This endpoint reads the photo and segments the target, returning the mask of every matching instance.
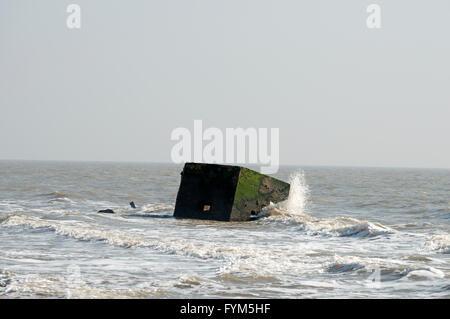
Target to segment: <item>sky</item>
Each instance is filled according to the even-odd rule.
[[[231,128],[280,128],[280,163],[288,165],[324,165],[450,168],[450,2],[446,0],[378,0],[309,0],[167,0],[95,0],[0,0],[0,159],[171,162],[171,132],[179,126],[193,130],[194,119],[202,119],[204,127]],[[381,10],[381,29],[369,29],[366,24],[368,4],[379,3]],[[67,28],[67,5],[77,3],[81,9],[81,29]]]

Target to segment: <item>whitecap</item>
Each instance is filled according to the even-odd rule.
[[[301,171],[291,175],[290,180],[291,186],[289,196],[287,200],[283,202],[267,206],[260,215],[264,219],[261,219],[263,223],[272,222],[280,222],[287,225],[300,226],[300,229],[311,235],[316,235],[345,237],[349,236],[356,237],[371,237],[394,233],[393,229],[378,223],[363,221],[350,217],[316,218],[306,213],[307,208],[310,195],[310,191],[305,179],[304,173]]]
[[[212,258],[224,259],[235,256],[240,256],[244,258],[251,257],[255,257],[265,253],[246,247],[238,247],[220,246],[214,243],[208,242],[204,242],[196,244],[173,238],[153,238],[137,235],[133,235],[116,231],[91,227],[88,223],[80,221],[66,220],[68,221],[43,219],[35,217],[20,215],[14,215],[7,218],[2,224],[7,227],[18,226],[45,229],[53,231],[58,235],[62,235],[79,240],[90,241],[102,241],[114,246],[127,248],[136,247],[149,247],[163,252],[175,254],[191,256],[203,259]]]
[[[428,239],[425,244],[425,247],[431,250],[444,254],[450,254],[450,235],[447,235],[444,234],[440,235],[435,235]]]

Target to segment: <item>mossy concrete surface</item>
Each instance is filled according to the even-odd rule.
[[[239,177],[238,183],[235,194],[232,212],[230,218],[231,221],[249,220],[252,214],[256,214],[262,210],[262,208],[270,204],[270,202],[276,203],[287,199],[289,194],[290,185],[285,182],[243,167],[241,167]]]

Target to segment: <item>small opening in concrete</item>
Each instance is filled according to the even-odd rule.
[[[211,205],[207,204],[206,204],[204,205],[203,206],[203,212],[209,212],[211,209]]]

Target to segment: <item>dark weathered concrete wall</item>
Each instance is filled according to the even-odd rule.
[[[229,221],[232,208],[235,191],[238,180],[240,168],[233,166],[206,164],[186,163],[182,173],[180,187],[177,196],[174,216],[184,218],[207,219]],[[202,211],[205,205],[210,205],[210,211]]]

